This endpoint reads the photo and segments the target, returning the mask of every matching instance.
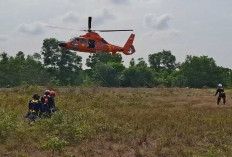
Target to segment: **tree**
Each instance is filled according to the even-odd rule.
[[[111,63],[107,63],[107,64],[112,66],[119,76],[121,73],[122,73],[125,68],[125,66],[121,63],[113,62],[109,62]]]
[[[170,73],[176,69],[177,65],[175,56],[171,54],[171,51],[167,51],[163,50],[164,51],[152,54],[149,55],[149,61],[150,67],[154,70],[159,72],[162,71],[166,70],[167,71]]]
[[[130,61],[130,67],[136,66],[135,65],[135,61],[133,57]]]
[[[60,51],[58,46],[59,42],[59,41],[54,38],[49,38],[51,39],[44,39],[41,53],[43,56],[44,67],[45,66],[50,66],[54,68],[58,67],[57,66],[57,62],[59,58],[60,54]]]
[[[147,67],[147,63],[145,62],[143,58],[138,58],[138,64],[135,66],[143,66]]]
[[[0,84],[1,86],[5,86],[9,84],[11,86],[16,86],[20,85],[24,82],[26,82],[29,84],[38,84],[43,85],[47,83],[50,79],[49,75],[44,68],[41,62],[39,61],[33,60],[35,59],[31,56],[27,56],[26,60],[23,51],[19,51],[14,58],[11,56],[9,57],[4,53],[0,55],[2,59],[0,61]]]
[[[7,53],[3,52],[1,53],[0,54],[0,86],[2,87],[7,85],[10,84],[10,79],[12,78],[9,78],[8,74],[11,69],[10,70],[9,59],[9,55],[8,57]]]
[[[154,85],[154,78],[152,69],[149,68],[145,66],[137,66],[133,67],[129,67],[129,68],[124,70],[123,72],[122,79],[122,85],[128,87],[128,86],[133,87],[153,87]]]
[[[0,54],[1,61],[5,62],[9,60],[9,58],[7,54],[8,53],[3,52],[1,53]]]
[[[19,51],[16,55],[16,59],[21,60],[19,61],[24,61],[25,59],[25,54],[21,51]]]
[[[68,85],[68,84],[72,85],[76,85],[82,83],[80,79],[80,73],[82,65],[81,60],[82,62],[82,57],[78,56],[75,52],[72,52],[68,50],[60,50],[58,47],[58,43],[60,43],[59,41],[53,38],[49,39],[45,39],[43,43],[42,52],[44,64],[48,69],[49,73],[54,76],[56,80],[57,79],[61,81],[64,85]]]
[[[120,81],[118,76],[117,69],[113,68],[113,66],[109,64],[99,63],[97,65],[96,63],[93,73],[93,77],[96,82],[103,86],[111,87],[115,87],[120,85]]]
[[[89,55],[89,56],[86,60],[86,65],[91,68],[93,69],[97,63],[110,63],[108,62],[122,63],[123,61],[122,62],[122,58],[121,54],[117,54],[114,56],[109,53],[96,53]]]
[[[27,84],[36,85],[34,84],[41,85],[45,85],[49,83],[52,78],[52,77],[43,66],[41,62],[37,60],[35,60],[33,56],[28,55],[26,59],[25,60],[24,64],[23,69],[22,81],[26,82]]]
[[[219,83],[224,85],[222,86],[226,86],[231,87],[232,85],[232,70],[228,68],[221,67],[217,67],[219,72],[219,75],[218,76],[220,81]]]
[[[221,79],[221,74],[213,58],[209,58],[208,56],[199,56],[201,57],[193,56],[187,56],[185,62],[181,65],[180,70],[179,77],[180,77],[187,82],[184,83],[188,86],[193,87],[201,87],[206,86],[213,87],[217,85],[218,83],[224,81],[222,80]]]
[[[34,57],[32,58],[38,61],[42,59],[41,54],[36,52],[35,52],[32,57]]]

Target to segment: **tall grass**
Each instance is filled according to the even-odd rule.
[[[35,93],[43,93],[43,89],[36,87],[28,87],[26,88],[20,88],[7,91],[0,91],[0,156],[6,155],[13,156],[48,156],[52,154],[56,156],[69,156],[73,155],[80,156],[106,156],[111,155],[115,156],[125,154],[132,156],[232,156],[232,129],[231,127],[232,123],[231,94],[228,90],[227,98],[228,103],[226,106],[218,107],[215,102],[217,98],[212,96],[214,91],[205,89],[204,90],[190,89],[157,89],[146,91],[134,90],[131,92],[126,92],[122,89],[103,91],[99,91],[99,89],[89,90],[82,88],[78,90],[74,88],[64,89],[65,88],[54,89],[57,91],[56,104],[60,108],[60,112],[56,112],[50,119],[39,119],[30,126],[24,118],[27,111],[27,106],[31,96]]]

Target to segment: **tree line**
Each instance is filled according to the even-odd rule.
[[[32,55],[25,55],[21,50],[14,56],[10,56],[4,52],[0,53],[0,87],[13,86],[19,86],[25,84],[34,85],[79,86],[94,86],[117,87],[155,87],[159,86],[172,87],[192,87],[196,88],[209,87],[214,87],[219,83],[220,83],[227,87],[232,87],[232,69],[217,66],[214,59],[207,56],[194,56],[188,55],[183,63],[178,63],[175,56],[169,51],[164,50],[161,52],[153,53],[148,56],[148,64],[142,57],[137,60],[133,58],[131,59],[129,67],[124,66],[121,54],[112,55],[107,53],[90,54],[86,61],[87,70],[82,68],[82,57],[77,55],[77,53],[72,51],[59,49],[58,45],[59,41],[53,38],[43,40],[43,45],[40,53],[35,53]]]

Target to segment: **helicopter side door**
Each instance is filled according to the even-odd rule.
[[[89,39],[88,44],[88,48],[95,48],[95,40]]]
[[[89,39],[88,42],[88,47],[87,45],[88,51],[93,53],[96,52],[96,48],[95,50],[96,46],[96,41],[91,39]]]

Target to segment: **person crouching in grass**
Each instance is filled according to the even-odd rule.
[[[33,99],[29,101],[28,110],[28,114],[27,112],[26,118],[33,120],[35,120],[40,114],[42,107],[42,103],[43,102],[39,101],[40,97],[38,94],[34,94],[32,98],[33,98]]]

